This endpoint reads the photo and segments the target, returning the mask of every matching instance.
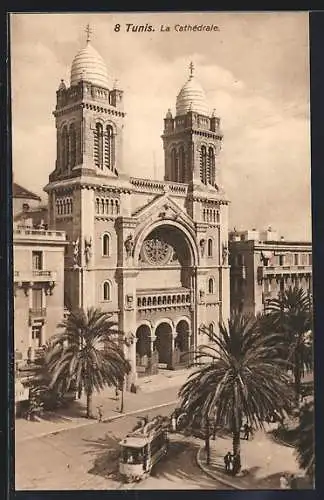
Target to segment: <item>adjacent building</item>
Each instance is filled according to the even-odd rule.
[[[229,233],[231,311],[235,310],[255,314],[263,311],[266,304],[269,299],[278,297],[279,292],[291,286],[296,286],[304,289],[311,294],[312,288],[312,246],[310,242],[292,241],[285,241],[283,237],[279,238],[277,232],[269,228],[265,231],[250,230],[244,231],[233,231]]]
[[[136,374],[153,371],[153,365],[174,368],[182,364],[181,354],[205,341],[201,326],[217,330],[219,320],[228,318],[229,312],[228,218],[229,201],[221,185],[219,157],[223,138],[219,117],[209,109],[205,94],[194,73],[194,68],[191,63],[188,77],[176,98],[175,113],[168,109],[161,127],[165,161],[164,168],[164,181],[132,177],[126,172],[123,159],[123,129],[126,118],[123,91],[111,83],[115,80],[107,71],[105,62],[92,45],[88,37],[86,44],[76,55],[72,64],[70,82],[61,81],[57,93],[55,113],[57,153],[55,167],[44,190],[48,193],[48,225],[56,230],[56,235],[66,232],[69,243],[65,255],[65,301],[68,308],[96,306],[110,313],[123,333],[122,341],[132,366],[132,381],[136,381]]]
[[[41,198],[14,183],[13,190],[14,226],[13,231],[14,293],[14,331],[15,359],[19,366],[23,366],[27,360],[31,360],[39,348],[45,344],[48,338],[56,332],[58,323],[63,319],[64,307],[64,256],[66,245],[66,237],[64,231],[51,231],[45,228],[45,223],[33,224],[33,214],[39,210]]]

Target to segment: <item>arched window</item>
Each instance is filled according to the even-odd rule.
[[[174,147],[171,151],[171,179],[175,181],[177,181],[177,157],[175,148]]]
[[[209,294],[213,294],[214,292],[214,281],[211,277],[208,281],[208,292]]]
[[[187,182],[186,181],[185,162],[185,155],[184,148],[181,146],[179,150],[179,159],[178,164],[179,162],[179,166],[178,170],[179,170],[178,182],[183,183]]]
[[[201,146],[200,161],[200,173],[201,181],[205,184],[207,184],[207,151],[205,145]]]
[[[214,149],[211,147],[209,147],[208,152],[208,163],[209,169],[208,167],[209,173],[209,177],[208,182],[212,185],[216,184],[215,183],[215,156]]]
[[[96,213],[99,214],[100,203],[99,198],[96,198]]]
[[[111,299],[111,286],[109,281],[105,281],[103,285],[103,300],[106,301],[110,301]]]
[[[94,136],[94,155],[95,165],[99,168],[103,169],[103,128],[101,124],[100,123],[96,123],[95,131]]]
[[[210,336],[211,335],[214,333],[214,324],[212,323],[210,323],[208,328]]]
[[[102,255],[105,256],[110,256],[110,237],[107,233],[103,235],[102,242]]]
[[[68,168],[69,156],[69,140],[67,126],[64,126],[62,132],[62,164],[63,170],[67,169]]]
[[[70,126],[69,132],[70,152],[70,165],[72,169],[76,164],[76,132],[74,123],[73,122]]]
[[[210,237],[208,240],[207,247],[207,253],[208,257],[212,257],[213,253],[213,241]]]
[[[111,170],[113,170],[114,164],[114,135],[112,126],[108,125],[106,128],[105,141],[105,166]]]

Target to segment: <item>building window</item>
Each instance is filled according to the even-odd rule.
[[[36,312],[40,312],[43,307],[43,292],[41,288],[33,288],[32,291],[32,309]]]
[[[32,254],[32,269],[35,270],[42,270],[43,266],[43,253],[40,251],[33,251]]]
[[[208,154],[208,163],[209,169],[208,167],[209,173],[209,178],[208,180],[211,185],[214,185],[215,183],[215,156],[214,149],[211,147],[209,147]]]
[[[102,255],[108,257],[106,256],[110,256],[110,235],[108,234],[104,234],[102,240]]]
[[[111,299],[111,286],[109,281],[105,281],[103,285],[103,300],[106,301],[110,301]]]
[[[76,151],[77,147],[76,142],[76,134],[75,125],[71,123],[69,131],[70,151],[70,165],[72,169],[76,164]]]
[[[66,170],[68,167],[70,153],[69,152],[69,138],[68,133],[67,126],[64,126],[62,132],[62,158],[61,156],[62,166],[63,170]]]
[[[310,254],[312,253],[308,254],[308,265],[312,265],[312,254]]]
[[[213,243],[212,239],[208,239],[207,249],[207,253],[208,257],[212,257],[213,253]]]
[[[34,325],[36,326],[32,326],[32,343],[33,347],[37,349],[38,348],[42,345],[42,326],[40,325]]]
[[[297,265],[298,267],[299,263],[299,256],[297,252],[295,255],[294,253],[294,265]]]
[[[30,207],[28,203],[23,203],[22,208],[23,208],[23,212],[28,212],[30,209]]]
[[[177,169],[177,157],[176,150],[174,147],[171,151],[171,179],[175,181],[176,183],[178,174]]]
[[[105,141],[105,166],[111,170],[113,170],[114,162],[114,135],[112,126],[108,125],[106,128]]]
[[[283,255],[279,255],[279,266],[283,266],[284,264],[284,255],[282,254]]]
[[[101,124],[100,123],[96,123],[95,131],[94,136],[94,156],[95,164],[98,168],[103,169],[103,128]]]
[[[214,333],[214,324],[212,323],[210,323],[208,328],[210,336],[211,334],[211,337]]]
[[[205,145],[201,146],[200,161],[200,174],[201,180],[203,184],[207,184],[207,151]]]
[[[214,281],[211,277],[208,281],[208,292],[209,294],[213,294],[214,292]]]
[[[179,171],[178,182],[183,183],[187,182],[186,181],[185,170],[185,155],[184,148],[182,147],[180,147],[179,152],[179,160],[178,164]]]

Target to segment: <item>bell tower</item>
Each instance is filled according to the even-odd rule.
[[[214,112],[210,114],[204,91],[194,75],[194,66],[192,61],[189,66],[189,78],[178,94],[176,104],[176,113],[174,117],[169,109],[164,120],[164,131],[162,136],[165,156],[165,180],[175,182],[204,186],[218,190],[220,181],[218,159],[223,137],[220,127],[220,120]]]
[[[56,107],[53,113],[55,118],[57,147],[55,168],[50,177],[50,181],[72,178],[83,174],[96,176],[117,177],[122,173],[122,133],[125,114],[123,110],[123,91],[117,88],[117,82],[109,78],[105,62],[91,44],[91,32],[89,24],[86,29],[87,37],[85,47],[79,51],[72,62],[70,83],[69,87],[62,79],[56,94]]]

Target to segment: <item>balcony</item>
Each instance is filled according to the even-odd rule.
[[[184,289],[172,289],[155,291],[138,291],[137,296],[137,309],[139,312],[149,310],[173,309],[178,308],[187,307],[191,305],[191,298],[190,293],[188,289],[182,288]]]
[[[37,320],[45,320],[46,316],[46,308],[30,308],[29,311],[29,317],[30,321]]]
[[[311,276],[312,272],[312,265],[291,265],[289,266],[259,266],[257,272],[258,281],[261,282],[263,279],[271,277],[298,276]]]
[[[63,231],[56,231],[41,229],[35,229],[31,227],[23,226],[19,226],[13,229],[13,237],[14,241],[27,240],[40,241],[47,240],[45,241],[62,242],[66,242],[66,233]]]
[[[14,270],[14,281],[24,283],[38,282],[46,283],[51,282],[55,283],[57,278],[56,276],[56,272],[52,271],[44,270],[30,270],[22,271]]]

